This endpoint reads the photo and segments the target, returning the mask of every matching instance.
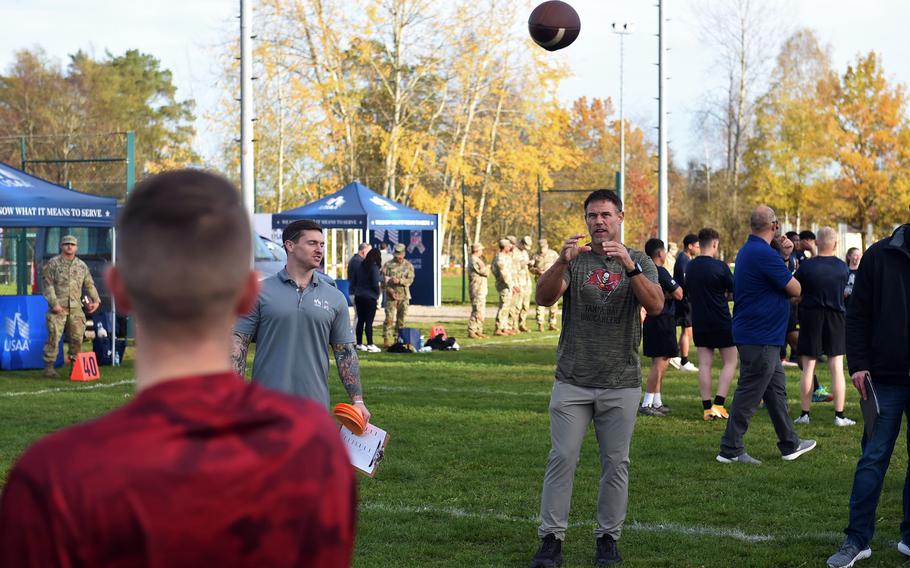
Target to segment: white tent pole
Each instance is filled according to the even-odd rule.
[[[116,330],[117,318],[116,304],[114,296],[109,289],[108,292],[111,298],[112,318],[112,322],[110,335],[112,343],[112,366],[121,366],[117,356],[117,334]],[[116,227],[112,227],[112,264],[116,266],[117,236]]]

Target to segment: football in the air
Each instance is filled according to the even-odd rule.
[[[567,47],[575,41],[580,31],[580,19],[577,12],[567,3],[557,0],[550,0],[538,5],[532,12],[528,21],[529,32],[533,40],[541,47],[549,51],[555,51]]]

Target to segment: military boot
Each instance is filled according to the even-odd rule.
[[[542,323],[538,325],[538,331],[540,332],[544,332],[544,326]]]
[[[42,376],[46,378],[57,378],[58,376],[53,363],[46,363],[43,371]]]

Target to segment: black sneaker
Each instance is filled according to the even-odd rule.
[[[603,535],[596,540],[595,564],[598,568],[603,567],[621,564],[622,560],[619,554],[616,541],[610,535]]]
[[[548,534],[542,539],[540,547],[532,559],[531,568],[557,568],[563,566],[563,556],[561,550],[562,542],[556,538],[554,534]]]

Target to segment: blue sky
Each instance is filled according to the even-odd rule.
[[[87,0],[0,0],[5,33],[0,34],[0,69],[7,69],[15,50],[38,45],[65,63],[67,55],[82,48],[99,56],[107,49],[117,54],[134,47],[154,55],[173,73],[180,98],[196,98],[198,117],[214,106],[220,95],[213,87],[216,70],[214,53],[238,28],[239,0],[158,0],[154,2]],[[626,39],[625,113],[642,127],[656,125],[656,93],[657,11],[652,0],[570,0],[582,18],[582,33],[574,45],[553,55],[568,62],[575,75],[562,86],[561,97],[567,101],[581,96],[618,98],[619,39],[609,31],[611,21],[635,21],[637,31]],[[799,27],[810,27],[830,46],[835,66],[840,71],[859,54],[873,49],[881,54],[890,79],[910,86],[910,63],[907,24],[910,19],[910,2],[899,0],[767,0],[776,6],[780,33]],[[669,141],[678,161],[704,155],[704,145],[693,122],[707,90],[721,86],[723,77],[717,75],[712,54],[700,40],[698,11],[691,0],[665,0],[666,34],[668,76],[667,91]],[[206,156],[214,156],[217,141],[205,132],[212,130],[200,118],[197,148]]]

